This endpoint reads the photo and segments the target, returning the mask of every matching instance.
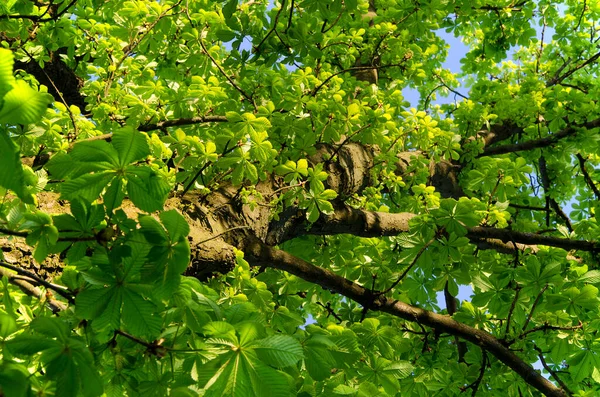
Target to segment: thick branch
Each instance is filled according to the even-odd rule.
[[[167,120],[163,121],[153,124],[148,124],[139,126],[137,130],[146,132],[170,127],[179,126],[192,125],[213,122],[226,122],[229,120],[224,116],[198,116],[200,117],[184,118],[177,119],[171,120]]]
[[[351,234],[362,237],[371,237],[392,236],[409,231],[409,221],[416,215],[411,213],[389,213],[370,211],[348,207],[337,208],[332,215],[322,217],[307,230],[300,227],[295,227],[286,234],[287,239],[295,237],[301,234],[329,235],[342,234]],[[567,250],[578,250],[595,252],[600,250],[600,246],[594,241],[576,240],[496,228],[490,227],[472,227],[467,229],[467,236],[475,244],[483,243],[490,245],[492,249],[501,242],[531,245],[542,245],[560,248]]]
[[[479,346],[492,354],[522,377],[525,382],[548,396],[565,397],[566,393],[543,377],[528,364],[510,350],[501,344],[497,338],[490,334],[458,322],[447,316],[440,315],[408,304],[381,296],[376,299],[371,291],[359,285],[328,270],[310,264],[283,251],[272,248],[255,239],[247,241],[244,250],[250,263],[256,266],[264,266],[282,270],[327,289],[332,290],[349,298],[372,310],[381,311],[406,320],[431,327],[442,333],[446,333],[457,336]]]
[[[569,126],[552,135],[542,138],[514,144],[510,144],[491,147],[486,147],[483,152],[478,157],[490,156],[516,152],[536,149],[537,148],[542,148],[550,146],[562,139],[576,134],[580,128],[590,129],[600,127],[600,119],[598,119],[579,125]]]
[[[567,250],[577,250],[593,252],[600,250],[600,246],[595,241],[577,240],[548,236],[531,233],[513,231],[508,229],[502,229],[486,227],[474,227],[468,229],[467,237],[474,239],[497,239],[503,242],[514,242],[529,245],[542,245],[560,248]]]

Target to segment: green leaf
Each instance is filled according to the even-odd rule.
[[[254,348],[255,352],[262,361],[271,366],[281,368],[294,365],[304,357],[301,345],[297,340],[289,336],[281,335],[276,335],[261,340],[257,342]]]
[[[13,65],[14,61],[12,51],[2,48],[0,50],[0,105],[1,107],[2,99],[7,92],[11,90],[15,82],[13,75]]]
[[[13,333],[17,331],[17,323],[13,317],[5,313],[0,312],[0,337],[5,338]]]
[[[30,356],[36,353],[58,346],[56,341],[38,336],[23,335],[20,335],[6,342],[5,345],[12,354],[16,356],[23,357]]]
[[[162,322],[161,318],[154,314],[155,308],[154,304],[133,291],[126,289],[123,295],[123,324],[135,335],[145,335],[155,337],[160,333]]]
[[[86,174],[80,177],[64,182],[61,187],[61,197],[68,200],[83,199],[91,202],[97,199],[100,194],[115,177],[114,172],[109,171],[90,174]]]
[[[155,171],[148,167],[128,167],[127,180],[127,191],[132,202],[140,209],[147,212],[152,212],[163,209],[164,203],[170,190],[170,186],[168,182]]]
[[[19,124],[28,124],[35,123],[40,120],[45,113],[48,106],[52,103],[53,99],[51,95],[38,92],[30,87],[24,80],[18,80],[13,83],[13,88],[5,94],[0,112],[0,123]]]
[[[119,288],[111,287],[90,288],[79,293],[76,298],[76,313],[84,319],[93,320],[98,324],[99,328],[103,328],[109,326],[114,329],[118,328],[120,324],[122,299],[122,295]]]
[[[237,8],[238,2],[238,0],[229,0],[222,9],[223,14],[226,20],[231,19]]]
[[[30,323],[31,329],[46,336],[56,338],[60,340],[66,340],[66,339],[70,333],[70,330],[67,324],[63,321],[57,318],[39,317],[35,319]]]
[[[29,380],[30,375],[26,368],[14,363],[4,362],[0,367],[0,393],[5,396],[16,397],[27,397],[31,395],[31,386]]]
[[[119,160],[117,151],[108,143],[105,141],[95,140],[97,141],[89,141],[79,142],[74,145],[73,150],[70,151],[69,156],[74,160],[79,162],[94,163],[108,163],[116,169],[119,165]]]
[[[175,210],[170,210],[159,213],[159,217],[163,223],[169,234],[171,242],[176,242],[186,238],[190,232],[190,228],[186,220],[180,213]]]
[[[304,362],[309,373],[312,378],[318,381],[321,381],[326,379],[332,375],[331,370],[336,367],[337,363],[331,352],[331,350],[336,348],[335,343],[323,335],[314,335],[304,343]]]
[[[23,167],[20,159],[18,147],[15,145],[7,134],[0,132],[0,168],[3,172],[0,172],[0,186],[12,190],[25,202],[31,204],[33,203],[33,199],[31,195],[27,194],[24,188],[25,186]]]
[[[582,275],[579,279],[579,281],[593,284],[600,283],[600,271],[598,270],[591,270]]]
[[[144,159],[146,157],[150,154],[150,148],[147,141],[146,135],[129,127],[123,128],[115,132],[112,137],[112,144],[118,153],[119,159],[119,164],[123,167],[135,161]]]
[[[202,376],[201,385],[206,384],[210,386],[204,396],[211,397],[223,396],[232,397],[243,397],[252,395],[259,397],[284,396],[291,396],[291,388],[285,375],[265,365],[251,352],[232,352],[224,355],[220,358],[209,364],[198,369]],[[219,366],[214,364],[223,363]]]

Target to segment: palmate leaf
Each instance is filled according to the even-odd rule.
[[[36,123],[46,111],[47,107],[53,100],[51,95],[39,92],[30,87],[24,80],[15,80],[13,88],[4,95],[1,109],[0,110],[0,123],[19,124],[27,124]]]
[[[26,357],[51,348],[58,346],[58,342],[51,339],[41,338],[39,336],[27,335],[18,335],[18,336],[5,343],[5,347],[14,355],[18,357]]]
[[[86,345],[80,338],[70,337],[70,328],[59,318],[39,317],[31,323],[31,329],[41,334],[39,335],[20,335],[4,344],[12,354],[21,357],[26,357],[41,352],[40,361],[44,367],[46,376],[50,379],[56,380],[56,395],[75,397],[81,395],[88,397],[93,397],[101,395],[103,391],[102,381],[93,365],[94,361],[92,354]]]
[[[0,312],[0,337],[5,338],[17,331],[17,324],[15,318],[5,313]]]

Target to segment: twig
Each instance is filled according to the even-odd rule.
[[[167,352],[171,350],[170,348],[161,345],[163,339],[158,340],[151,343],[143,340],[121,330],[116,329],[114,332],[115,336],[120,335],[137,343],[147,348],[147,352],[159,358],[166,356]]]
[[[181,196],[184,196],[189,190],[193,185],[197,179],[202,173],[205,169],[213,163],[212,161],[208,161],[201,167],[181,193]],[[221,156],[222,157],[231,152],[240,146],[238,143],[237,145],[235,145],[231,148],[230,149],[226,149]]]
[[[558,76],[558,71],[557,73],[554,78],[553,78],[547,82],[546,87],[550,87],[560,83],[567,78],[577,71],[594,62],[600,57],[600,52],[598,52],[581,64],[577,66],[565,73],[561,76]]]
[[[258,53],[260,49],[260,48],[264,43],[276,30],[277,25],[280,15],[284,9],[286,0],[281,0],[281,5],[275,17],[273,26],[267,33],[263,38],[259,44],[252,50],[256,53]],[[292,5],[292,10],[293,8],[293,3]],[[291,17],[290,15],[290,19],[291,21]]]
[[[0,266],[11,270],[16,272],[20,275],[25,276],[33,280],[38,284],[55,291],[60,295],[69,301],[69,303],[74,303],[74,296],[67,288],[48,282],[32,272],[29,271],[2,261],[0,261]]]
[[[378,293],[377,295],[384,295],[389,292],[398,285],[407,274],[412,268],[420,257],[431,244],[436,241],[436,236],[430,240],[418,251],[416,256],[408,267],[404,271],[399,277],[390,287],[383,291]]]
[[[517,284],[515,288],[515,295],[510,307],[509,310],[506,322],[505,334],[504,339],[508,335],[510,328],[510,324],[512,315],[519,297],[519,293],[521,289],[521,287]]]
[[[269,198],[284,190],[291,189],[298,187],[302,187],[306,185],[307,182],[306,181],[302,181],[302,182],[292,185],[290,185],[284,186],[275,190],[271,193],[266,196],[267,197]]]
[[[287,32],[290,28],[292,23],[292,19],[294,7],[294,0],[291,0],[290,10],[288,18],[288,22],[286,27],[283,32],[285,34],[287,34]]]
[[[529,334],[541,331],[559,330],[566,331],[571,331],[584,328],[583,327],[583,323],[579,322],[579,324],[575,326],[553,326],[546,323],[541,326],[536,327],[521,334],[518,338],[519,339],[523,339]]]
[[[186,118],[182,118],[170,120],[165,120],[154,124],[150,124],[140,125],[138,128],[139,131],[147,132],[149,131],[162,129],[170,127],[179,126],[191,125],[198,124],[216,122],[228,122],[229,120],[224,116],[197,116],[199,117]]]
[[[28,237],[29,233],[25,232],[15,231],[9,229],[3,228],[0,227],[0,234],[19,237]]]
[[[582,124],[577,124],[571,125],[561,130],[556,133],[543,138],[513,144],[501,145],[493,147],[486,147],[483,152],[476,157],[481,157],[497,155],[509,153],[515,153],[521,151],[532,150],[538,148],[542,148],[550,146],[562,139],[576,134],[579,128],[591,129],[600,127],[600,119],[596,119]]]
[[[319,90],[329,82],[334,77],[347,72],[366,70],[371,70],[375,69],[379,70],[394,67],[401,67],[404,65],[401,63],[395,63],[397,64],[392,64],[377,66],[357,66],[348,68],[334,73],[326,79],[311,92],[310,96],[316,96]]]
[[[81,242],[90,241],[95,241],[97,240],[96,236],[87,236],[85,237],[59,237],[57,241],[70,242],[76,242],[83,241]],[[28,237],[30,233],[26,232],[19,231],[15,231],[8,229],[4,228],[0,228],[0,234],[18,237],[24,237],[24,238]]]
[[[517,204],[509,203],[509,207],[514,207],[512,208],[520,209],[536,211],[546,211],[546,208],[544,207],[533,206]]]
[[[461,387],[461,393],[465,392],[466,390],[471,389],[472,391],[471,397],[477,396],[476,394],[485,374],[485,369],[488,364],[488,359],[486,350],[482,348],[482,360],[481,364],[478,378],[473,382],[467,386]]]
[[[258,109],[252,97],[247,94],[244,90],[240,88],[237,84],[225,71],[222,67],[216,60],[208,51],[201,38],[199,38],[198,41],[201,46],[203,52],[211,61],[215,65],[219,71],[238,92],[256,109]]]
[[[172,10],[178,6],[184,0],[179,0],[174,4],[161,13],[148,27],[140,36],[136,36],[136,38],[125,48],[126,50],[122,57],[114,64],[115,68],[107,79],[106,81],[104,93],[105,97],[107,97],[110,88],[115,77],[117,72],[122,64],[134,51],[137,47],[143,40],[164,17]]]
[[[580,168],[584,177],[584,179],[589,188],[592,189],[593,192],[596,197],[597,200],[600,200],[600,192],[593,180],[591,178],[585,167],[586,159],[584,159],[580,153],[577,153],[576,156],[579,162]]]
[[[0,267],[0,277],[7,277],[8,281],[12,284],[18,287],[26,294],[37,298],[41,300],[44,296],[44,293],[38,288],[27,281],[17,278],[7,270]],[[49,296],[46,296],[46,303],[52,312],[55,314],[66,309],[67,305],[64,303],[53,298]]]
[[[76,123],[75,118],[71,110],[69,105],[64,98],[62,93],[55,84],[51,78],[42,67],[40,69],[52,86],[57,93],[61,101],[66,109],[73,126],[73,131],[76,138],[78,134],[78,127]],[[32,62],[37,62],[33,56],[24,48],[22,49]]]
[[[536,345],[534,343],[533,348],[538,352],[538,356],[542,365],[547,372],[551,375],[564,391],[569,395],[573,395],[572,391],[568,388],[568,387],[557,374],[556,371],[552,370],[547,364],[543,355],[543,351]]]
[[[455,296],[449,291],[449,281],[447,280],[444,287],[444,297],[447,311],[449,316],[453,316],[457,311],[457,300]],[[458,359],[458,363],[465,362],[464,358],[467,352],[467,346],[466,342],[461,340],[456,336],[454,336],[455,342],[457,349]]]
[[[331,303],[329,302],[328,301],[326,305],[324,305],[321,302],[317,301],[316,303],[328,311],[327,317],[332,316],[341,324],[343,321],[341,317],[335,313],[331,306]]]
[[[570,233],[574,230],[571,222],[568,216],[564,212],[554,198],[550,197],[550,191],[551,181],[548,173],[545,158],[542,154],[539,159],[539,171],[547,202],[547,205],[551,206],[558,217],[563,219]],[[549,226],[549,224],[546,225]]]
[[[584,0],[583,3],[582,11],[579,17],[577,25],[573,28],[573,31],[576,31],[579,27],[580,26],[584,15],[586,10],[587,10],[587,0]]]
[[[321,30],[321,33],[326,33],[334,27],[339,21],[343,13],[344,12],[340,12],[337,17],[334,21],[329,27],[326,28],[325,29],[327,20],[324,20]]]
[[[333,158],[338,155],[339,152],[344,145],[353,137],[357,135],[361,132],[368,128],[373,124],[369,123],[352,133],[348,135],[344,141],[339,145],[331,156],[331,158]]]
[[[548,289],[549,285],[550,284],[546,284],[540,291],[536,297],[530,311],[524,324],[521,331],[525,331],[532,317],[536,307],[540,300],[544,292]]]

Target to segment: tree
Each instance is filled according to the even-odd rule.
[[[2,299],[0,306],[0,395],[113,396],[287,396],[507,395],[592,396],[600,392],[598,234],[599,166],[598,50],[600,7],[595,1],[499,0],[378,0],[182,1],[19,0],[0,3],[0,184],[3,196],[0,208]],[[445,67],[449,49],[442,37],[458,36],[469,47],[458,74]],[[420,92],[417,110],[404,97],[407,87]],[[461,286],[472,288],[472,294],[458,294]]]

